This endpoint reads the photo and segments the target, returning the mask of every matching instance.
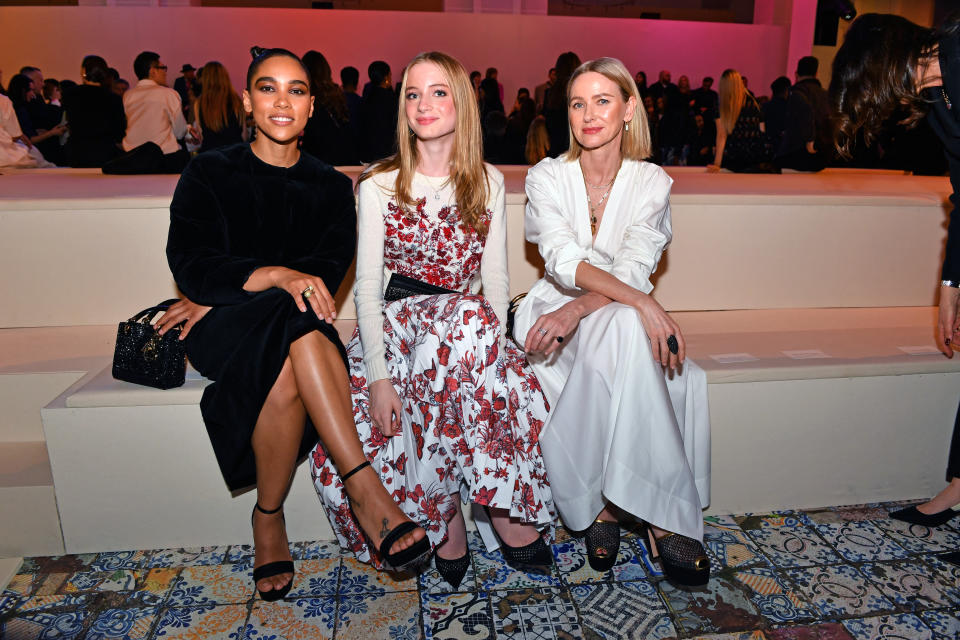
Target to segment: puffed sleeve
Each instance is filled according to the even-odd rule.
[[[615,257],[610,273],[623,282],[647,294],[654,289],[649,277],[656,268],[663,251],[672,239],[672,229],[669,198],[672,179],[660,168],[653,165],[641,165],[641,182],[639,186],[641,197],[635,203],[630,222],[625,231],[621,246]]]
[[[357,224],[356,203],[353,193],[351,179],[342,174],[333,173],[332,178],[323,184],[324,196],[319,206],[323,209],[316,213],[317,228],[308,235],[316,240],[314,245],[307,250],[303,257],[292,260],[283,266],[316,276],[321,278],[331,295],[335,295],[354,257],[357,236],[356,229]]]
[[[356,280],[354,288],[354,299],[356,305],[359,331],[367,375],[368,384],[389,377],[386,362],[383,328],[383,296],[385,228],[381,203],[382,192],[376,182],[378,176],[360,182],[358,193],[358,219],[359,235],[357,251]]]
[[[223,218],[219,200],[200,162],[194,160],[187,166],[178,183],[170,207],[170,224],[166,251],[169,265],[178,287],[191,300],[199,304],[211,306],[237,304],[247,301],[251,294],[242,289],[254,269],[268,265],[257,259],[230,255],[225,252]]]
[[[509,283],[506,242],[506,226],[505,192],[502,174],[492,167],[488,167],[490,190],[489,205],[491,216],[481,261],[480,271],[483,293],[496,314],[501,326],[506,326],[506,318],[509,305]]]
[[[525,186],[528,201],[525,214],[525,231],[527,240],[537,245],[544,260],[546,273],[562,287],[572,290],[578,290],[575,281],[578,264],[588,259],[588,249],[578,244],[576,232],[571,225],[573,203],[562,202],[557,172],[561,162],[547,159],[528,171]]]

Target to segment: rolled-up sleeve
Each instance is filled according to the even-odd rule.
[[[528,171],[525,188],[528,201],[526,206],[525,221],[526,240],[537,245],[545,264],[546,273],[562,287],[571,290],[578,290],[576,283],[576,273],[579,263],[588,259],[588,249],[578,243],[577,235],[571,223],[573,218],[572,203],[563,202],[558,180],[550,164],[541,163]]]
[[[635,200],[638,204],[625,231],[623,241],[615,257],[610,273],[623,282],[649,295],[653,288],[649,278],[656,268],[662,254],[672,237],[672,228],[669,198],[672,180],[662,169],[648,165],[653,170],[650,176],[639,185],[640,197]]]

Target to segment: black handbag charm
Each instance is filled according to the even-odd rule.
[[[438,295],[458,292],[431,284],[412,278],[398,274],[392,273],[384,293],[384,301],[390,302],[415,295]]]
[[[180,326],[172,328],[161,336],[149,322],[159,311],[165,311],[179,299],[170,299],[140,312],[124,322],[119,323],[112,369],[113,377],[120,380],[161,389],[167,389],[183,385],[185,380],[186,360],[184,343],[179,340]]]

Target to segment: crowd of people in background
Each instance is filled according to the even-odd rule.
[[[101,57],[92,55],[83,58],[81,83],[44,78],[39,67],[25,66],[4,87],[0,78],[0,166],[42,166],[101,167],[108,173],[180,173],[192,153],[249,140],[255,133],[225,66],[211,61],[199,69],[184,63],[170,90],[167,85],[167,68],[157,53],[142,52],[132,64],[137,81],[133,87]],[[651,162],[663,165],[700,166],[742,172],[816,171],[835,165],[902,169],[924,174],[942,174],[947,169],[941,154],[927,152],[939,144],[925,123],[913,130],[898,125],[895,117],[885,135],[852,159],[839,159],[832,150],[833,123],[826,91],[818,79],[818,59],[808,55],[799,61],[794,78],[778,77],[770,86],[770,95],[754,95],[747,78],[733,69],[725,70],[718,81],[707,75],[695,89],[686,74],[674,81],[670,70],[660,70],[656,82],[649,85],[645,71],[637,71],[634,80],[643,102],[653,143]],[[311,49],[301,58],[309,73],[316,108],[302,136],[302,149],[333,166],[364,165],[393,154],[396,147],[396,109],[399,87],[388,63],[378,59],[368,65],[366,83],[360,88],[360,70],[350,65],[339,70],[339,84],[324,54]],[[567,106],[563,89],[580,61],[574,52],[564,52],[534,90],[522,86],[508,104],[495,67],[469,74],[480,111],[485,160],[494,164],[535,164],[545,157],[556,157],[568,148]]]

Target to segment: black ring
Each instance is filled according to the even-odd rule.
[[[678,354],[679,346],[676,336],[671,334],[668,338],[666,342],[669,350],[674,355]]]
[[[563,336],[558,336],[557,335],[556,340],[558,343],[562,343],[564,340]]]

